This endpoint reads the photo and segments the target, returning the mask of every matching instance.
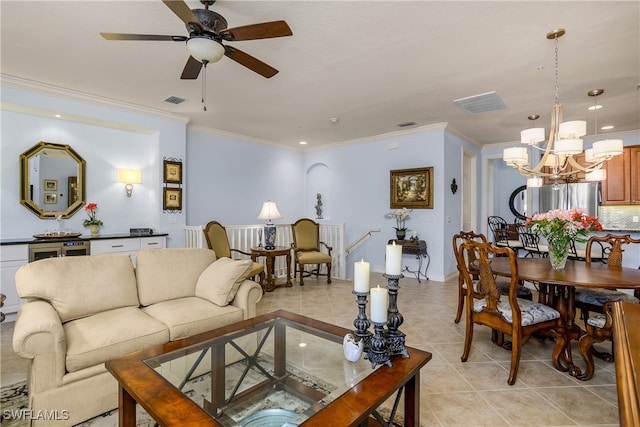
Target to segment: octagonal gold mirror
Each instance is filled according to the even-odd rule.
[[[85,204],[85,186],[86,162],[73,148],[67,145],[41,141],[20,155],[21,186],[20,191],[20,203],[33,213],[41,218],[55,218],[59,216],[63,218],[69,218]]]

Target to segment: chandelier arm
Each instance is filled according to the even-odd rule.
[[[607,159],[602,159],[590,164],[586,165],[582,165],[578,163],[576,159],[572,156],[568,157],[568,162],[574,170],[576,169],[583,172],[590,172],[597,169],[601,168],[606,160]]]
[[[531,169],[531,173],[537,174],[541,174],[541,171],[545,164],[547,158],[552,151],[553,145],[559,124],[562,120],[562,112],[563,108],[562,105],[556,102],[552,107],[551,118],[551,125],[549,133],[549,137],[547,145],[542,157],[539,162],[535,167]],[[552,176],[556,174],[551,175],[546,176]]]

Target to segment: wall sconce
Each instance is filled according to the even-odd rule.
[[[457,192],[458,186],[456,182],[455,178],[454,178],[451,183],[450,187],[453,195],[454,194]]]
[[[131,197],[133,188],[133,184],[141,184],[141,169],[118,169],[118,183],[126,183],[125,188],[127,195],[127,197]]]

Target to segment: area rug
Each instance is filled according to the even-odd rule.
[[[28,391],[25,381],[0,389],[0,424],[4,427],[27,427],[28,421],[15,416],[19,410],[28,410]],[[275,410],[293,414],[302,413],[308,406],[295,397],[283,391],[274,391],[268,398],[257,406],[247,406],[243,411],[245,415],[240,415],[241,419],[246,415],[246,426],[261,425],[255,421],[252,423],[249,415],[261,411],[265,414]],[[210,384],[209,375],[205,374],[189,381],[183,389],[186,395],[200,405],[205,398],[210,399]],[[295,379],[328,395],[337,388],[335,386],[308,374],[290,365],[287,370]],[[77,425],[77,427],[118,427],[118,410],[114,409],[87,421]],[[157,424],[138,404],[136,418],[138,427],[153,427]],[[243,382],[243,387],[249,387],[261,380],[261,376],[251,369]],[[232,371],[227,373],[228,378],[239,377],[243,371],[245,366],[244,361],[232,365]],[[392,425],[396,427],[402,427],[403,414],[397,413]],[[260,363],[268,372],[273,373],[271,361],[262,359]],[[390,412],[387,408],[381,408],[377,411],[384,419],[388,419]],[[278,425],[294,426],[298,424],[294,416],[290,421]],[[235,381],[226,381],[230,388],[235,385]]]

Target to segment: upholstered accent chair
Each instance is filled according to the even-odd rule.
[[[225,227],[216,221],[211,221],[205,226],[204,231],[206,241],[209,249],[213,250],[217,258],[223,257],[232,258],[232,253],[238,253],[249,257],[251,254],[240,250],[231,248],[228,239]],[[260,285],[263,287],[265,274],[264,269],[264,265],[261,263],[254,262],[251,270],[247,277],[254,278],[258,276]]]
[[[501,248],[488,243],[470,241],[462,244],[458,253],[458,262],[466,284],[466,327],[464,348],[461,361],[466,362],[470,353],[475,324],[486,326],[500,334],[510,335],[512,339],[511,346],[511,360],[508,384],[513,385],[516,380],[522,350],[523,346],[532,334],[538,333],[542,334],[550,332],[557,324],[560,315],[558,311],[546,305],[522,299],[517,297],[518,283],[518,271],[517,258],[514,251],[510,248],[505,247]],[[508,296],[501,296],[495,281],[491,266],[491,257],[504,256],[508,257],[511,271]],[[474,252],[473,257],[478,260],[479,279],[474,290],[473,272],[465,260],[470,259],[466,252]]]
[[[636,290],[634,295],[614,290],[595,288],[580,288],[576,288],[576,308],[581,309],[581,315],[584,321],[587,334],[580,338],[580,350],[583,357],[592,362],[593,355],[609,362],[613,362],[613,354],[598,351],[592,346],[596,342],[601,342],[605,340],[611,341],[612,333],[610,319],[607,319],[608,314],[605,308],[607,302],[618,301],[640,304],[640,292]],[[629,244],[640,244],[640,239],[634,239],[627,235],[618,235],[608,234],[604,236],[592,236],[588,241],[586,247],[586,263],[597,262],[591,258],[592,246],[597,244],[602,246],[602,253],[606,255],[608,267],[614,269],[622,267],[623,251],[622,246]],[[593,374],[592,370],[582,376],[588,380]]]
[[[517,253],[523,246],[518,237],[517,236],[517,230],[510,229],[508,224],[505,219],[499,216],[488,216],[488,225],[493,235],[494,245],[500,247],[510,247]]]
[[[312,275],[319,276],[327,276],[327,283],[331,284],[332,247],[328,246],[325,242],[320,241],[320,228],[319,224],[312,220],[307,218],[302,218],[291,225],[292,230],[293,242],[291,245],[295,255],[294,280],[299,272],[300,275],[300,286],[304,286],[304,277],[308,277]],[[326,274],[319,271],[322,264],[326,264],[327,270]],[[316,265],[313,269],[308,271],[304,270],[306,265]]]
[[[454,235],[452,241],[454,255],[457,261],[459,255],[460,247],[462,243],[473,241],[483,242],[487,242],[486,236],[482,234],[478,234],[473,231],[460,231],[460,233]],[[454,322],[459,323],[463,312],[466,293],[466,285],[459,263],[458,266],[458,303],[456,315]],[[468,250],[466,262],[470,269],[472,279],[476,282],[479,278],[479,273],[476,268],[475,252]]]

